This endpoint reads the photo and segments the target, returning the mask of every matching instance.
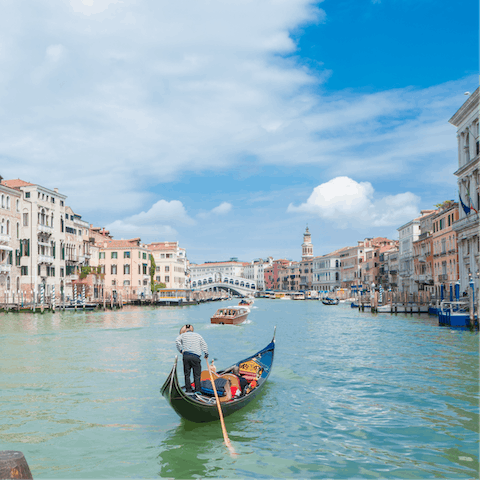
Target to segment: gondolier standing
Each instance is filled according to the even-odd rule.
[[[200,392],[201,364],[201,356],[204,355],[206,360],[208,357],[208,347],[205,341],[201,335],[194,333],[194,329],[192,325],[187,324],[181,328],[180,333],[176,340],[176,347],[183,356],[183,361],[185,380],[185,390],[190,393],[193,392],[191,385],[190,373],[193,368],[193,375],[194,379],[195,391]]]

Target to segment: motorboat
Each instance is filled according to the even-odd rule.
[[[454,327],[470,327],[470,315],[468,302],[462,301],[444,301],[441,302],[438,315],[439,321],[439,325],[444,325]],[[474,322],[475,326],[478,330],[479,323],[478,322],[478,315],[474,315]]]
[[[250,309],[245,306],[230,306],[226,307],[223,307],[217,310],[215,314],[211,318],[211,324],[230,324],[237,325],[246,321],[249,313],[250,313]]]

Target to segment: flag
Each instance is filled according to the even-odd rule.
[[[459,194],[459,198],[463,209],[466,215],[468,215],[470,212],[470,207],[465,205],[461,198],[460,193]]]
[[[475,211],[474,212],[478,214],[478,212],[473,206],[473,202],[470,196],[469,190],[467,188],[467,197],[468,197],[471,210]]]

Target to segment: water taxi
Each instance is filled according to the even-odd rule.
[[[216,313],[211,317],[211,324],[230,324],[237,325],[247,320],[248,315],[250,312],[249,308],[244,306],[231,306],[218,309]]]

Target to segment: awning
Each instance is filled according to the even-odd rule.
[[[0,250],[11,251],[13,251],[13,248],[10,247],[5,245],[0,245]]]

